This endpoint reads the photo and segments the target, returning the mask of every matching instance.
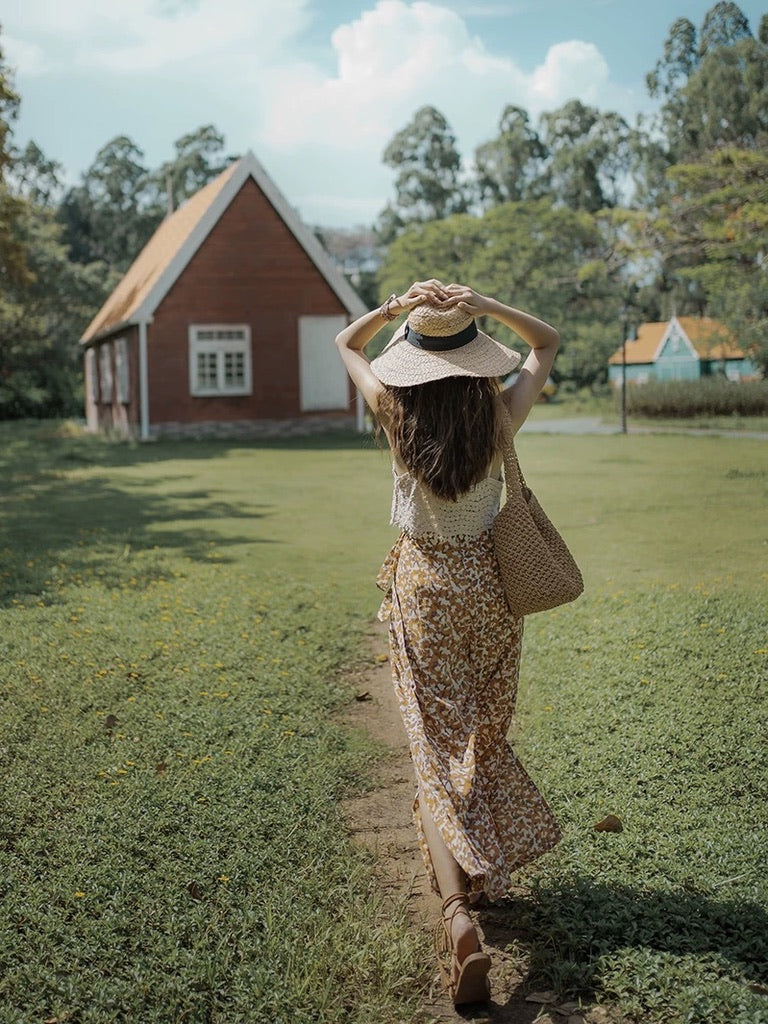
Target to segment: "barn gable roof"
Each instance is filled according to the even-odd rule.
[[[301,220],[253,154],[249,152],[186,201],[162,222],[84,332],[80,344],[88,344],[130,325],[150,321],[155,311],[249,177],[252,178],[294,236],[349,314],[356,317],[366,312],[366,307],[342,273],[335,265],[311,231]]]
[[[677,325],[684,339],[699,358],[710,360],[735,359],[744,358],[745,354],[723,324],[708,317],[696,317],[680,316],[666,322],[654,322],[644,323],[639,326],[636,340],[626,342],[626,364],[651,364],[657,361],[671,333],[673,326]],[[620,347],[609,359],[609,363],[614,365],[622,363],[622,351]]]

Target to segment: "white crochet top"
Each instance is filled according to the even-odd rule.
[[[428,487],[418,482],[409,472],[397,473],[397,467],[393,465],[394,486],[391,517],[390,522],[412,536],[428,536],[441,538],[468,537],[478,537],[490,528],[498,511],[504,481],[490,476],[485,478],[454,501],[436,496]]]

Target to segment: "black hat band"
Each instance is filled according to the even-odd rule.
[[[447,351],[459,348],[471,342],[479,333],[474,319],[467,327],[458,333],[446,336],[429,336],[414,330],[406,323],[404,335],[408,342],[415,347],[430,351]]]

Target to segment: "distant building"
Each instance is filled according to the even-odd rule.
[[[333,343],[339,329],[366,311],[362,301],[311,232],[303,225],[255,157],[249,152],[164,220],[83,334],[87,421],[90,429],[107,429],[144,438],[161,434],[263,434],[313,430],[333,426],[362,424],[363,409]]]
[[[758,367],[743,351],[724,325],[709,317],[673,317],[670,321],[645,323],[639,327],[636,340],[626,341],[626,380],[632,383],[644,383],[651,380],[694,380],[704,376],[722,375],[733,381],[759,377]],[[620,386],[622,375],[622,350],[620,347],[609,359],[609,382]]]

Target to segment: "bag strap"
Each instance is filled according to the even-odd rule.
[[[502,447],[505,483],[508,489],[512,485],[517,484],[523,496],[527,500],[531,490],[526,483],[520,466],[515,447],[511,416],[503,400],[499,399],[502,411]]]

